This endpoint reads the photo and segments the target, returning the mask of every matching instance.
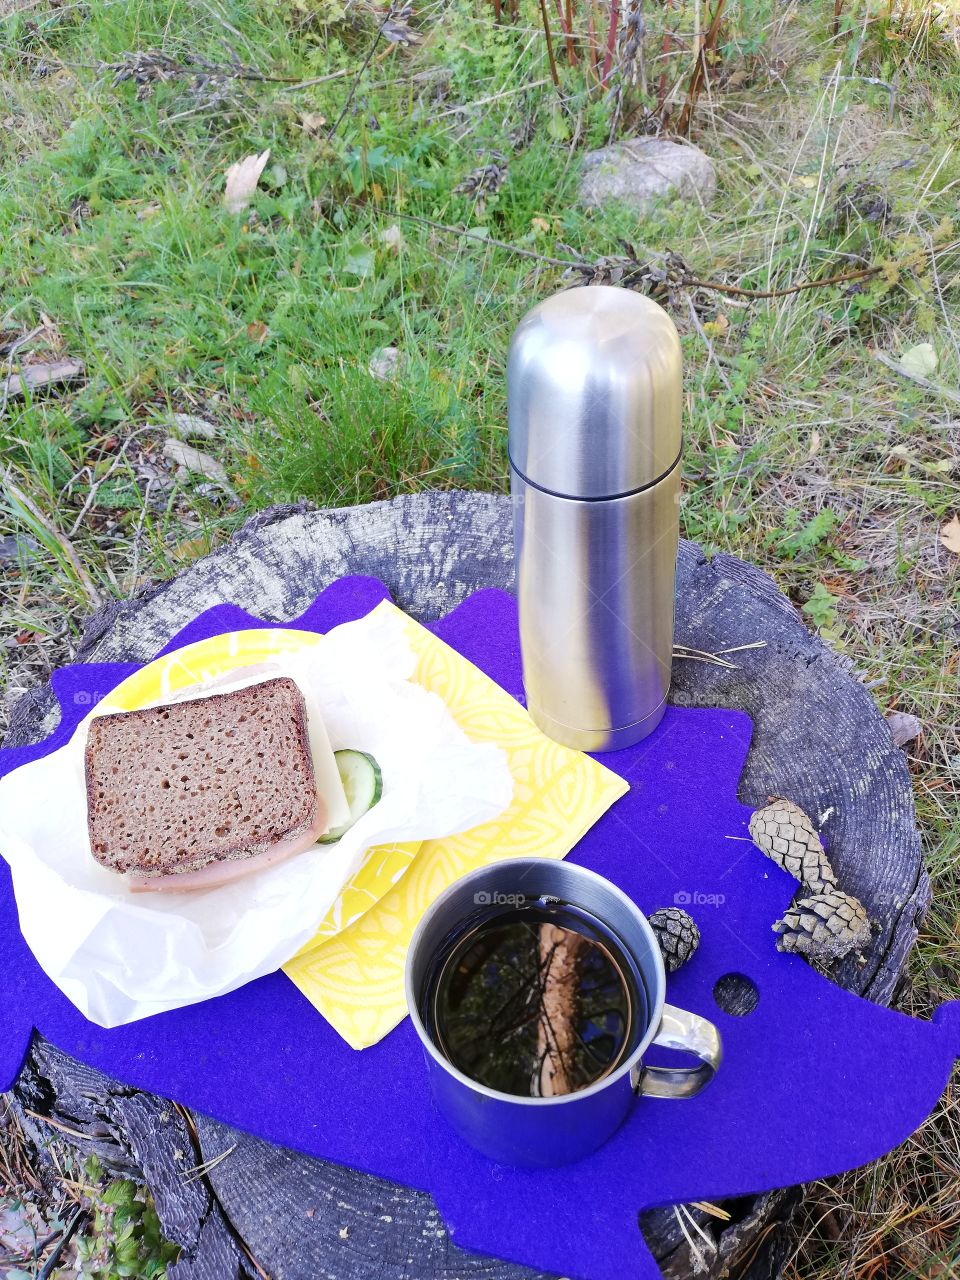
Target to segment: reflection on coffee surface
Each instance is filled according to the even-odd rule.
[[[457,930],[439,950],[424,986],[423,1013],[428,1032],[436,1047],[463,1073],[488,1088],[515,1095],[550,1097],[582,1090],[613,1071],[638,1042],[648,1022],[646,994],[635,964],[611,929],[581,909],[547,898],[522,906],[480,914]]]

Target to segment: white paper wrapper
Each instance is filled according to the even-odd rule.
[[[442,700],[410,681],[415,661],[398,618],[380,609],[364,619],[337,627],[311,648],[258,669],[258,678],[290,674],[318,704],[334,750],[350,746],[373,754],[383,771],[383,798],[336,844],[320,846],[219,888],[187,893],[131,893],[123,878],[97,865],[89,850],[82,762],[89,716],[66,746],[0,779],[0,850],[11,866],[23,935],[46,973],[88,1018],[107,1028],[224,993],[277,969],[308,941],[371,845],[442,837],[488,821],[510,804],[513,785],[505,755],[496,747],[471,743],[456,725]]]

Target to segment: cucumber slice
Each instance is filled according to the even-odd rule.
[[[333,753],[344,789],[350,812],[349,820],[338,827],[332,828],[320,839],[319,843],[334,843],[381,799],[383,788],[382,773],[376,760],[371,755],[357,750],[343,749]]]

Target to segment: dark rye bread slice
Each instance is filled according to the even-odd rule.
[[[280,841],[307,833],[317,814],[318,800],[303,696],[293,679],[279,677],[239,690],[133,712],[103,715],[91,721],[85,754],[89,837],[94,859],[112,871],[150,877],[196,871],[211,864],[255,857]]]

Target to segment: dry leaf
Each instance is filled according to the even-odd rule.
[[[270,157],[270,150],[268,149],[258,155],[251,155],[229,167],[226,172],[224,199],[225,206],[230,213],[240,213],[247,207],[255,191],[261,175]]]
[[[705,322],[703,325],[704,333],[709,337],[722,337],[729,330],[729,319],[721,312],[714,320]]]
[[[940,542],[953,554],[960,555],[960,516],[955,514],[940,530]]]
[[[179,438],[186,439],[200,437],[207,439],[215,439],[219,433],[216,425],[201,417],[185,413],[172,413],[169,422],[169,427]]]
[[[10,375],[7,381],[7,396],[11,398],[22,395],[25,389],[33,390],[55,384],[70,382],[82,376],[84,371],[84,364],[80,360],[65,359],[51,362],[40,362],[24,366],[19,374],[15,373]],[[0,377],[0,393],[4,383]]]
[[[922,724],[916,716],[903,712],[896,711],[888,713],[885,717],[891,732],[895,745],[899,747],[921,735],[922,731]]]
[[[256,321],[249,324],[246,331],[248,339],[258,345],[262,345],[266,340],[269,334],[268,326],[263,321]]]
[[[168,437],[163,443],[163,456],[170,461],[187,471],[202,475],[211,480],[224,485],[228,483],[227,472],[219,461],[189,445],[172,437]]]
[[[187,563],[206,555],[211,551],[211,543],[208,535],[201,535],[179,543],[170,553],[171,558],[181,563]]]
[[[47,348],[59,356],[63,355],[64,342],[61,334],[55,322],[44,312],[40,310],[39,317],[43,331],[43,341]]]
[[[931,343],[923,343],[914,346],[902,353],[899,358],[899,365],[908,375],[920,379],[931,376],[936,372],[938,365],[938,357],[935,349]]]

